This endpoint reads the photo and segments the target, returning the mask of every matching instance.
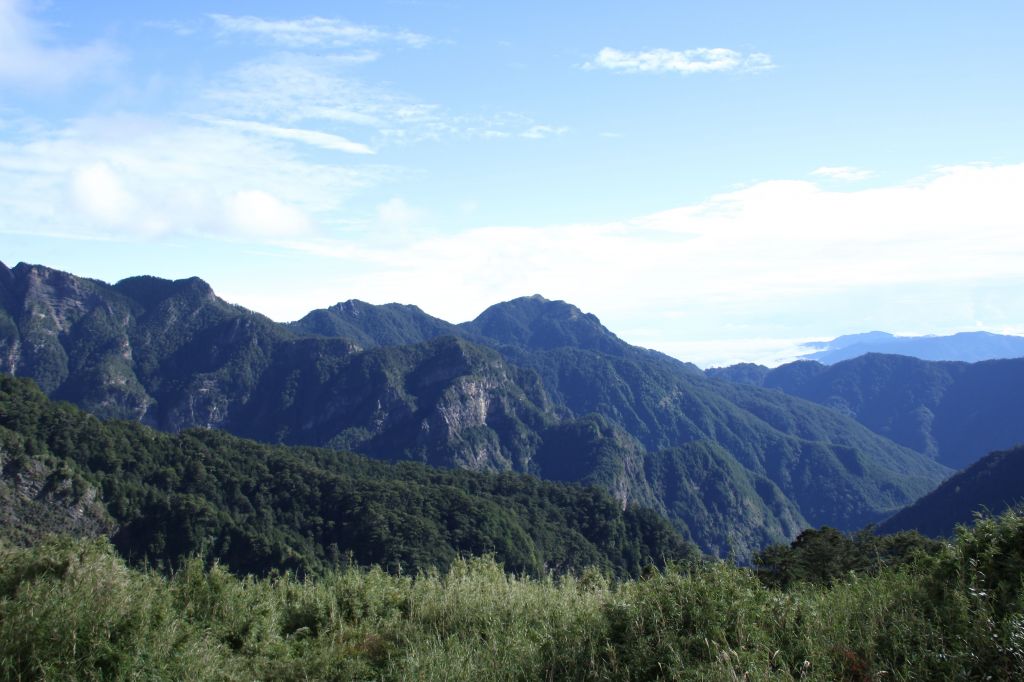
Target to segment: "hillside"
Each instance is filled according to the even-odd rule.
[[[1012,449],[989,454],[941,484],[938,488],[879,525],[878,531],[884,533],[913,530],[935,537],[950,537],[956,525],[972,525],[976,513],[996,515],[1024,503],[1024,445]]]
[[[696,556],[664,520],[651,511],[621,504],[597,489],[546,482],[517,474],[487,474],[383,463],[336,451],[263,445],[211,430],[193,430],[170,436],[131,422],[102,422],[67,404],[50,402],[30,381],[0,376],[0,455],[3,461],[0,495],[31,483],[23,473],[50,464],[49,486],[78,491],[74,505],[52,505],[70,510],[59,523],[30,507],[5,506],[0,534],[9,541],[27,543],[49,531],[88,536],[109,534],[122,556],[173,567],[194,554],[217,560],[239,572],[264,574],[275,569],[315,572],[352,562],[411,572],[446,567],[459,556],[492,553],[511,571],[536,575],[594,565],[621,575],[637,574],[645,565]]]
[[[960,469],[968,466],[987,453],[1007,448],[1024,441],[1024,399],[1018,389],[1024,379],[1024,358],[973,363],[925,361],[903,356],[870,354],[830,366],[808,361],[798,361],[759,373],[747,365],[711,370],[708,375],[730,381],[751,382],[827,406],[856,419],[875,432],[953,468]]]
[[[592,316],[565,302],[529,297],[494,305],[473,321],[452,327],[456,334],[403,345],[388,345],[442,328],[412,306],[335,305],[353,339],[300,332],[218,299],[201,280],[169,281],[137,276],[111,286],[42,267],[22,264],[2,276],[4,309],[0,347],[0,370],[37,380],[49,396],[70,401],[102,417],[135,420],[173,433],[194,427],[217,428],[266,442],[344,448],[380,458],[490,471],[513,471],[604,486],[623,504],[639,503],[665,514],[679,530],[712,553],[746,557],[764,545],[791,539],[804,527],[828,524],[849,531],[883,518],[930,490],[949,473],[944,467],[880,437],[836,412],[772,391],[711,380],[691,365],[623,342]]]

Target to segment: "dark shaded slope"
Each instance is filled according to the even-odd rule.
[[[623,506],[597,489],[543,482],[530,477],[432,469],[417,465],[392,465],[330,450],[273,447],[208,430],[193,430],[171,436],[128,422],[103,423],[67,404],[52,403],[30,382],[0,375],[0,436],[6,465],[42,458],[67,471],[62,475],[101,492],[102,501],[118,526],[112,537],[121,553],[133,560],[154,559],[172,567],[195,552],[222,561],[237,571],[263,573],[274,569],[317,570],[351,561],[407,571],[446,567],[458,555],[494,552],[510,571],[538,574],[595,565],[622,575],[638,573],[644,565],[695,556],[666,522],[651,511]]]
[[[891,533],[906,530],[915,530],[933,537],[951,536],[956,525],[970,525],[976,512],[999,514],[1024,502],[1024,445],[1009,450],[991,453],[946,481],[935,490],[879,525],[878,532]]]

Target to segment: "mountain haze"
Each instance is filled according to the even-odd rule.
[[[964,332],[943,336],[897,336],[884,332],[875,331],[865,333],[841,336],[831,341],[803,344],[808,349],[818,349],[800,358],[831,364],[870,353],[896,354],[914,357],[925,360],[978,362],[985,360],[1024,357],[1024,337],[991,333],[982,331]]]

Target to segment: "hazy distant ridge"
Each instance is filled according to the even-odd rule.
[[[800,359],[816,360],[828,365],[869,353],[879,353],[905,355],[927,360],[976,362],[985,360],[1024,357],[1024,337],[998,334],[982,331],[964,332],[943,336],[896,336],[886,332],[875,331],[865,333],[841,336],[831,341],[804,344],[804,348],[819,349],[804,355]]]

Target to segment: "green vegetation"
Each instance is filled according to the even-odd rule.
[[[884,568],[905,566],[925,555],[936,555],[943,545],[911,530],[887,535],[878,535],[868,528],[851,535],[844,534],[830,527],[804,530],[789,546],[776,545],[757,553],[754,558],[758,576],[765,584],[783,587],[788,587],[801,581],[826,586],[847,579],[851,574],[876,575]]]
[[[373,305],[357,300],[349,300],[327,308],[312,311],[301,319],[285,326],[298,333],[330,337],[341,337],[352,340],[364,348],[420,343],[443,335],[455,335],[459,332],[456,326],[425,313],[416,306],[393,303],[381,305]]]
[[[414,680],[719,680],[1020,679],[1024,672],[1024,518],[1013,513],[981,523],[916,560],[878,569],[874,574],[848,574],[826,585],[797,581],[783,589],[763,585],[751,571],[721,563],[667,568],[639,579],[614,582],[597,570],[540,579],[511,576],[490,558],[456,560],[447,571],[398,576],[351,568],[303,581],[288,573],[262,579],[237,578],[218,566],[190,560],[171,576],[129,569],[105,542],[56,540],[30,549],[0,549],[0,676],[5,679]]]
[[[708,553],[745,560],[767,544],[791,540],[802,527],[829,525],[848,532],[881,520],[933,488],[951,472],[927,457],[898,446],[832,410],[773,391],[710,380],[693,366],[623,342],[592,316],[567,303],[532,296],[494,305],[472,322],[452,326],[409,306],[347,303],[313,314],[301,324],[283,325],[218,299],[204,281],[133,277],[111,286],[39,266],[20,264],[0,279],[0,300],[7,315],[0,322],[0,370],[36,379],[50,396],[69,401],[105,419],[131,419],[174,433],[196,427],[218,429],[266,443],[329,447],[382,459],[495,472],[516,471],[548,479],[601,486],[618,500],[652,508]],[[192,435],[185,451],[211,447],[202,438]]]
[[[599,489],[547,482],[519,474],[493,474],[434,469],[418,464],[389,464],[331,450],[263,445],[211,430],[191,430],[172,436],[129,422],[103,422],[66,403],[51,403],[30,381],[0,375],[0,468],[7,477],[42,466],[60,486],[97,489],[105,506],[91,527],[103,528],[106,512],[118,526],[112,541],[124,557],[172,568],[191,555],[222,562],[240,573],[265,574],[276,569],[315,573],[352,562],[362,565],[377,564],[397,573],[447,567],[459,557],[493,552],[511,571],[539,575],[589,566],[617,575],[638,575],[647,565],[691,558],[696,554],[656,512],[621,504]],[[9,538],[32,538],[39,514],[29,506],[30,518],[8,520],[0,530]],[[66,521],[82,516],[77,494],[67,504]]]
[[[1020,418],[1023,405],[1019,387],[1024,379],[1024,358],[969,363],[928,361],[906,356],[872,353],[832,365],[825,365],[810,361],[798,361],[772,369],[750,365],[739,365],[707,371],[710,376],[734,382],[757,384],[824,405],[856,419],[874,432],[956,469],[964,469],[988,453],[1008,448],[1024,441],[1024,423]]]
[[[978,513],[997,514],[1011,508],[1020,508],[1024,503],[1024,445],[1007,450],[991,453],[941,484],[938,488],[897,513],[879,526],[881,531],[890,533],[911,528],[932,537],[950,536],[956,525],[968,525]]]

